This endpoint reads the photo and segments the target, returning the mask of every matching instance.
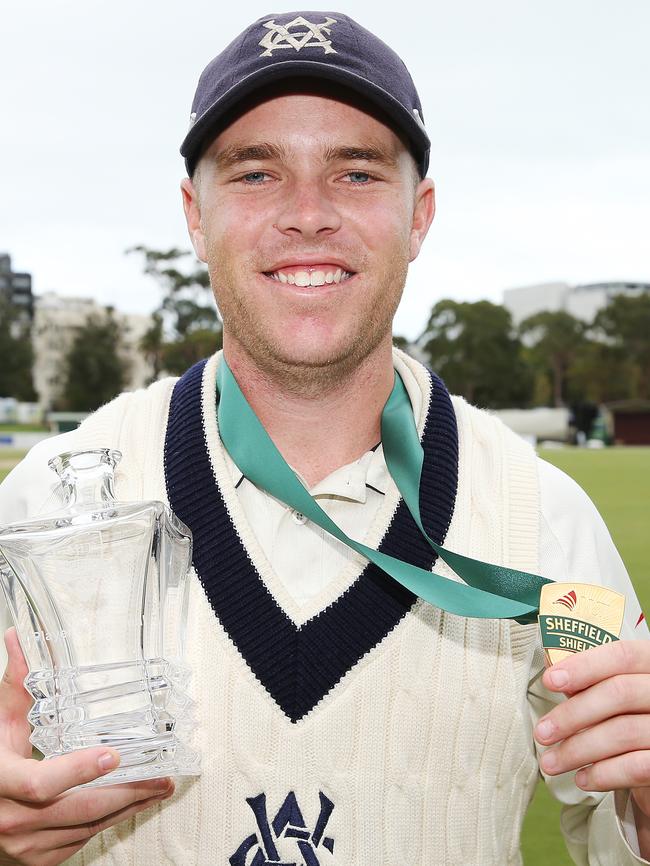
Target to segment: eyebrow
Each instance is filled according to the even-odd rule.
[[[216,155],[215,160],[218,169],[228,169],[242,163],[253,161],[280,160],[288,160],[288,154],[285,148],[269,142],[260,142],[248,145],[231,145]],[[394,168],[397,164],[396,156],[382,148],[371,143],[361,145],[347,145],[328,147],[324,154],[324,163],[350,160],[381,164]]]
[[[241,163],[252,161],[276,160],[286,158],[286,153],[284,149],[268,142],[262,142],[249,145],[231,145],[216,155],[215,160],[217,168],[224,169],[230,168]]]
[[[371,162],[393,167],[397,165],[396,157],[392,154],[387,152],[384,148],[374,145],[364,145],[362,146],[341,146],[328,148],[325,154],[325,160],[329,162],[350,160]]]

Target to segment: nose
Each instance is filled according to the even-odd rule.
[[[281,233],[292,236],[300,236],[306,239],[314,239],[335,233],[341,226],[341,215],[323,185],[314,180],[294,181],[293,182],[274,225]]]

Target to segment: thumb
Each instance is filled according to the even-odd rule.
[[[29,733],[29,725],[26,718],[28,711],[32,704],[32,699],[23,682],[29,671],[25,657],[19,643],[15,628],[10,628],[5,634],[5,642],[8,657],[7,666],[0,682],[0,721],[19,722],[24,720],[25,728]]]
[[[15,699],[15,691],[19,690],[26,693],[23,682],[29,671],[17,636],[16,629],[13,627],[6,631],[4,638],[8,656],[8,662],[0,686],[0,694],[4,693],[5,689],[10,689]]]
[[[32,699],[22,683],[29,672],[18,639],[15,628],[11,628],[5,634],[5,644],[8,654],[7,666],[0,684],[0,744],[8,747],[17,754],[27,757],[31,756],[32,750],[29,740],[31,727],[27,719],[27,714],[32,704]]]

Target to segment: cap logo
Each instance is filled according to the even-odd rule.
[[[266,49],[260,56],[272,56],[273,51],[277,49],[293,49],[297,52],[304,48],[322,48],[325,54],[337,53],[327,37],[331,36],[331,26],[337,20],[328,17],[322,24],[313,24],[300,15],[286,25],[276,24],[274,20],[270,20],[262,25],[269,31],[259,43],[260,46]],[[297,28],[299,32],[289,32],[292,30]]]

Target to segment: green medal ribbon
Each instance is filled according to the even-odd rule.
[[[447,550],[429,538],[423,527],[419,507],[419,491],[424,452],[419,439],[408,395],[400,377],[396,374],[393,390],[382,412],[381,425],[382,440],[387,467],[408,509],[422,534],[434,551],[465,583],[461,584],[378,551],[352,539],[343,532],[316,502],[281,455],[244,396],[226,362],[222,357],[217,373],[219,433],[224,446],[239,469],[250,481],[300,513],[373,563],[417,596],[438,607],[456,615],[483,618],[512,618],[521,623],[535,622],[541,587],[549,581],[541,576],[484,562]]]

